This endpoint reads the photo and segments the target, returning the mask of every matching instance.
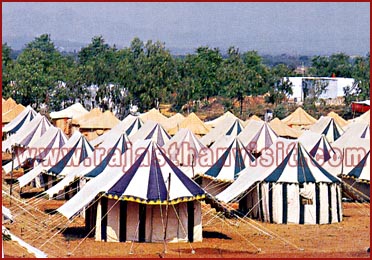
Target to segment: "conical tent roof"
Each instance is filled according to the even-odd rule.
[[[207,146],[208,146],[219,139],[220,138],[226,135],[238,136],[237,135],[244,129],[243,125],[239,119],[235,119],[231,117],[229,117],[222,121],[214,128],[208,133],[200,139],[203,144]]]
[[[43,162],[42,162],[29,172],[17,179],[21,188],[29,183],[42,173],[47,173],[57,175],[63,171],[69,169],[71,170],[75,168],[87,157],[93,152],[93,148],[82,134],[78,131],[76,131],[59,151],[49,153],[47,157],[44,158]]]
[[[201,175],[222,181],[233,182],[238,176],[238,175],[243,169],[248,168],[253,165],[252,163],[255,159],[253,155],[246,149],[242,143],[237,137],[231,136],[224,136],[211,147],[211,149],[213,160],[210,164],[203,161],[197,164],[194,171],[196,175]]]
[[[205,122],[206,125],[211,127],[213,128],[225,121],[227,119],[238,119],[236,116],[229,111],[227,111],[222,115],[213,120]],[[239,119],[242,122],[240,123],[243,123],[242,120]]]
[[[327,116],[332,117],[338,125],[342,127],[342,128],[346,126],[349,122],[343,118],[333,111],[332,111],[328,113]]]
[[[270,127],[271,127],[276,134],[281,137],[298,138],[302,133],[298,130],[290,127],[284,123],[279,119],[277,118],[275,118],[269,122]]]
[[[357,138],[361,138],[365,140],[364,141],[369,143],[370,135],[370,128],[369,124],[365,123],[361,123],[353,122],[348,125],[345,131],[341,137],[336,140],[333,144],[333,146],[342,149],[346,147],[352,147],[353,143],[353,139]]]
[[[323,166],[323,163],[326,162],[331,159],[337,160],[338,159],[333,157],[337,155],[335,151],[330,144],[326,138],[324,134],[321,134],[310,131],[305,131],[298,140],[309,153],[309,154],[315,158],[318,163],[319,164]]]
[[[170,135],[174,135],[180,128],[187,128],[197,135],[204,135],[208,133],[209,131],[209,127],[208,127],[199,119],[195,113],[191,113],[180,123],[178,127],[173,128],[168,131]]]
[[[17,104],[12,98],[8,98],[5,102],[2,103],[2,114],[3,114],[9,111],[17,105]]]
[[[370,150],[368,150],[368,151],[362,158],[359,162],[359,163],[352,167],[344,167],[344,170],[342,175],[341,176],[345,178],[350,178],[358,180],[356,181],[370,183]]]
[[[37,113],[29,106],[27,106],[19,115],[6,125],[2,128],[3,133],[13,134],[15,133],[22,128],[22,126],[28,123],[35,117]]]
[[[259,152],[271,146],[272,143],[276,140],[277,136],[271,128],[267,122],[251,120],[247,126],[244,129],[238,136],[238,137],[242,142],[247,149],[252,152]]]
[[[195,182],[190,179],[178,168],[174,165],[156,143],[149,141],[145,150],[134,163],[110,189],[104,194],[110,198],[147,203],[152,205],[157,204],[168,204],[166,203],[176,204],[182,202],[196,200],[204,198],[205,192]]]
[[[222,192],[217,195],[217,199],[225,202],[229,202],[251,188],[254,183],[261,182],[286,183],[338,183],[341,181],[332,175],[319,165],[316,161],[304,148],[300,142],[292,141],[279,137],[273,145],[271,151],[264,151],[261,157],[257,159],[257,167],[250,171],[244,170],[240,173],[238,179]],[[270,158],[270,162],[268,163],[268,158]]]
[[[61,130],[61,129],[51,126],[48,130],[22,153],[18,155],[15,159],[13,163],[13,167],[16,168],[22,165],[28,159],[34,159],[41,160],[47,156],[51,152],[62,147],[67,141],[67,138]],[[4,172],[8,173],[12,170],[12,161],[3,166]]]
[[[15,134],[10,136],[7,140],[3,141],[2,146],[2,151],[10,150],[12,145],[16,144],[27,147],[28,146],[32,146],[51,126],[50,122],[49,122],[45,116],[42,116],[39,114],[34,117],[34,119],[27,124],[23,125],[21,129]]]
[[[105,111],[104,113],[81,121],[79,123],[81,129],[110,129],[116,126],[120,121],[119,119],[115,117],[113,113],[110,111]]]
[[[103,114],[100,109],[96,108],[93,109],[87,113],[77,117],[73,117],[72,122],[72,124],[76,125],[80,125],[81,122],[91,119]]]
[[[129,115],[125,117],[125,118],[109,131],[91,141],[90,143],[94,146],[100,145],[105,139],[110,138],[111,138],[112,132],[113,131],[119,132],[122,133],[126,133],[127,136],[130,137],[133,135],[142,127],[143,123],[141,119],[139,117],[131,115]]]
[[[207,149],[194,134],[188,129],[181,128],[163,147],[164,150],[175,165],[185,167],[191,167],[196,161],[198,159],[199,153],[202,149]]]
[[[19,104],[17,104],[17,105],[7,112],[3,113],[2,116],[2,123],[4,124],[8,123],[17,117],[25,108],[23,105]]]
[[[149,120],[129,139],[134,143],[138,140],[145,140],[150,139],[155,141],[158,145],[162,146],[167,142],[170,140],[170,136],[168,134],[161,125],[153,121]]]
[[[317,122],[309,128],[309,130],[317,133],[324,134],[329,142],[333,142],[337,140],[344,132],[342,128],[338,125],[332,117],[327,117],[321,116]]]
[[[125,163],[124,167],[110,169],[88,182],[77,194],[58,209],[56,210],[66,217],[70,218],[87,205],[100,193],[112,198],[151,204],[175,204],[181,202],[200,199],[204,198],[205,193],[195,182],[190,179],[178,168],[174,165],[157,144],[150,140],[145,140],[134,143],[133,148],[129,150],[122,156]],[[133,156],[128,154],[141,149],[142,153],[137,156],[135,161],[132,161]]]
[[[88,113],[89,113],[80,103],[76,103],[62,110],[53,112],[50,113],[50,117],[53,119],[66,118],[73,118],[77,117],[77,118]]]
[[[309,126],[315,124],[317,120],[300,107],[298,107],[294,112],[282,120],[285,123],[289,126]]]
[[[112,138],[105,141],[100,146],[95,149],[91,155],[87,157],[76,167],[72,170],[63,171],[58,174],[59,176],[64,177],[61,181],[49,189],[45,192],[48,196],[52,197],[53,195],[57,194],[72,183],[74,180],[79,179],[83,177],[88,178],[93,178],[98,176],[108,168],[113,166],[118,165],[122,167],[120,157],[132,146],[125,134],[113,133]]]
[[[150,120],[155,122],[161,124],[162,126],[166,124],[167,120],[167,117],[160,113],[158,109],[153,108],[147,112],[143,113],[140,115],[139,116],[144,123],[145,123]]]
[[[166,120],[163,126],[166,131],[167,131],[173,128],[177,128],[178,126],[185,118],[182,114],[178,113],[176,113],[176,114],[166,119]]]

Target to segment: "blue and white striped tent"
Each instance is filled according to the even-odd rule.
[[[265,149],[271,146],[274,141],[278,138],[276,134],[272,129],[268,123],[263,121],[250,120],[250,122],[246,126],[242,132],[238,136],[244,145],[250,152],[259,154]]]
[[[219,193],[234,181],[243,169],[254,167],[255,157],[248,151],[237,137],[231,136],[224,136],[214,143],[210,149],[202,151],[195,167],[192,171],[196,174],[194,178],[209,194],[215,195]],[[202,158],[206,156],[212,158],[212,160],[207,161]]]
[[[139,140],[146,140],[150,139],[156,142],[159,146],[163,146],[166,142],[170,140],[170,136],[168,134],[160,124],[150,120],[149,120],[145,122],[145,123],[130,139],[133,143]]]
[[[131,164],[124,166],[121,173],[118,168],[111,172],[107,171],[101,175],[87,183],[78,194],[58,209],[60,213],[69,218],[91,202],[85,215],[90,216],[96,211],[97,218],[92,221],[96,222],[88,224],[95,227],[96,241],[117,241],[163,242],[165,233],[167,242],[202,241],[201,205],[199,201],[205,197],[205,192],[195,182],[190,179],[176,166],[172,162],[155,142],[150,140],[135,142],[133,150],[129,150],[123,155],[128,161],[131,156],[127,154],[140,149],[142,151]]]
[[[320,134],[324,134],[329,142],[332,143],[338,139],[344,132],[344,131],[341,126],[338,125],[334,119],[334,118],[327,116],[321,116],[316,123],[309,128],[309,130]]]
[[[243,124],[242,124],[240,119],[236,118],[228,117],[222,121],[208,133],[200,139],[203,144],[207,146],[209,146],[220,138],[226,135],[238,136],[242,131],[244,128]]]
[[[239,202],[239,209],[250,216],[266,222],[274,223],[319,224],[323,224],[339,222],[342,220],[341,185],[341,181],[328,172],[318,164],[314,158],[309,154],[299,142],[279,138],[273,145],[271,149],[266,150],[257,160],[257,166],[254,171],[250,172],[243,171],[235,182],[221,193],[217,195],[217,199],[226,202]]]
[[[38,114],[28,123],[23,124],[22,128],[18,130],[15,134],[12,135],[4,141],[2,143],[2,150],[3,152],[11,150],[11,146],[16,144],[19,146],[25,147],[32,146],[48,129],[53,125],[48,121],[46,117]]]
[[[62,173],[65,174],[70,171],[77,167],[81,162],[93,152],[93,148],[86,139],[79,131],[75,131],[68,141],[66,142],[64,146],[57,150],[52,151],[48,156],[44,158],[42,162],[29,172],[22,176],[18,178],[19,186],[23,187],[28,184],[34,180],[38,180],[37,178],[43,174],[58,176]],[[40,184],[41,187],[41,181]]]
[[[105,140],[100,146],[95,148],[93,152],[81,162],[78,166],[71,169],[67,169],[67,173],[63,171],[58,175],[63,177],[63,179],[45,192],[50,198],[57,194],[61,192],[68,187],[78,181],[80,181],[79,186],[84,185],[86,179],[94,178],[101,174],[105,169],[121,163],[121,157],[123,153],[131,147],[131,143],[125,133],[121,134],[117,132],[113,132],[111,139]],[[84,177],[84,181],[80,180]]]
[[[138,130],[142,127],[143,123],[141,119],[138,116],[128,115],[119,123],[113,128],[109,131],[91,141],[90,143],[95,147],[99,145],[103,142],[108,138],[111,138],[113,131],[124,133],[129,137],[133,136]]]
[[[13,134],[14,134],[21,129],[24,124],[26,124],[31,121],[35,117],[37,113],[36,112],[32,107],[28,105],[21,113],[10,122],[2,128],[2,131],[6,136],[7,137]]]
[[[10,173],[12,169],[12,165],[15,169],[22,166],[30,159],[32,163],[36,162],[41,161],[46,157],[52,152],[58,150],[67,142],[67,138],[61,129],[51,126],[48,130],[35,141],[32,145],[27,147],[21,154],[17,154],[13,162],[11,161],[4,165],[3,169],[6,173]],[[32,136],[29,137],[32,138]]]

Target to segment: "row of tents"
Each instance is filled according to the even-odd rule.
[[[333,117],[323,117],[316,121],[295,139],[282,133],[295,129],[280,120],[268,122],[249,120],[246,125],[239,119],[227,114],[211,122],[202,123],[210,130],[202,136],[195,134],[195,129],[181,123],[189,118],[189,124],[198,120],[192,115],[180,120],[172,137],[162,124],[150,119],[160,120],[154,115],[145,114],[137,117],[129,115],[125,119],[91,141],[76,129],[69,139],[62,130],[51,125],[45,117],[38,114],[30,108],[25,108],[34,113],[32,119],[26,121],[3,142],[3,153],[15,145],[20,146],[15,161],[3,165],[3,170],[9,174],[13,168],[24,166],[26,162],[34,166],[18,180],[20,187],[31,185],[45,188],[43,195],[51,198],[64,198],[69,200],[57,211],[69,219],[84,211],[87,229],[95,229],[96,240],[113,241],[125,241],[129,240],[153,242],[158,241],[202,241],[201,207],[200,200],[209,197],[222,204],[233,202],[238,203],[241,214],[273,223],[323,224],[342,221],[342,206],[341,199],[345,191],[344,186],[350,189],[349,196],[369,197],[369,123],[363,123],[363,117],[342,127]],[[17,116],[6,127],[21,121]],[[355,160],[353,164],[347,164],[350,155]],[[297,122],[291,120],[292,127]]]

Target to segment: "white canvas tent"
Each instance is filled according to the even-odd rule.
[[[46,117],[38,114],[33,118],[33,120],[28,123],[23,125],[21,129],[19,129],[16,133],[12,135],[6,140],[2,142],[2,150],[3,152],[11,150],[11,146],[16,144],[19,146],[26,147],[31,146],[48,130],[51,126],[50,122],[48,121]]]
[[[66,174],[69,170],[71,171],[75,168],[87,157],[92,154],[93,148],[86,139],[79,131],[75,131],[68,141],[66,142],[64,146],[57,150],[53,151],[46,156],[41,163],[36,166],[29,172],[18,178],[19,185],[21,188],[25,186],[43,174],[47,174],[58,175],[62,172]],[[47,187],[49,186],[49,181],[46,181]]]
[[[14,134],[22,128],[22,126],[30,122],[36,115],[37,114],[31,106],[27,106],[21,113],[10,122],[2,128],[2,131],[7,137],[13,134]]]
[[[132,143],[136,142],[138,140],[146,140],[150,139],[156,142],[157,142],[158,145],[163,146],[166,142],[170,140],[170,136],[168,134],[160,124],[150,120],[147,120],[143,126],[133,135],[130,139]]]
[[[205,122],[205,124],[213,128],[220,124],[227,119],[238,119],[238,117],[237,117],[229,111],[227,111],[222,115],[213,120],[212,120]],[[243,121],[239,119],[241,124],[243,124]]]
[[[154,141],[146,140],[134,144],[134,149],[143,148],[142,152],[132,164],[126,164],[122,172],[116,170],[103,172],[103,174],[87,183],[79,193],[57,210],[69,219],[95,199],[96,203],[91,204],[86,212],[88,226],[95,226],[95,240],[115,241],[163,242],[166,231],[165,240],[169,242],[178,242],[187,241],[196,242],[202,240],[201,207],[199,200],[204,198],[205,194],[203,190],[170,161],[160,147]],[[122,157],[130,158],[126,154],[134,151],[128,150]],[[164,223],[168,222],[165,228]]]
[[[54,152],[63,146],[67,142],[67,138],[64,134],[61,129],[51,126],[33,145],[26,148],[26,150],[21,153],[16,155],[13,163],[11,161],[4,165],[3,169],[6,173],[10,173],[12,169],[12,164],[15,169],[23,165],[28,159],[39,161],[43,160],[49,153]]]
[[[316,123],[309,128],[310,131],[325,135],[328,141],[332,143],[333,142],[337,140],[344,132],[344,131],[341,126],[339,126],[333,118],[328,116],[321,116]]]
[[[271,148],[265,151],[257,160],[257,166],[254,171],[248,172],[242,171],[237,180],[225,190],[221,193],[217,195],[217,199],[226,202],[239,202],[239,208],[243,213],[266,222],[275,223],[320,224],[334,223],[342,221],[342,210],[340,180],[322,168],[303,147],[300,142],[278,138]]]

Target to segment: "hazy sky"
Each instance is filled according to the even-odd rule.
[[[192,49],[202,45],[224,49],[233,45],[243,51],[250,50],[256,50],[260,53],[278,54],[282,53],[297,54],[327,54],[339,52],[344,52],[350,55],[364,55],[370,50],[370,4],[353,2],[347,3],[205,3],[68,3],[15,3],[3,2],[3,15],[2,19],[3,35],[3,41],[11,45],[17,41],[22,40],[26,42],[43,33],[50,33],[53,41],[69,41],[88,44],[93,36],[102,35],[107,42],[119,46],[127,46],[136,35],[145,41],[149,39],[165,42],[167,48],[181,48]]]

